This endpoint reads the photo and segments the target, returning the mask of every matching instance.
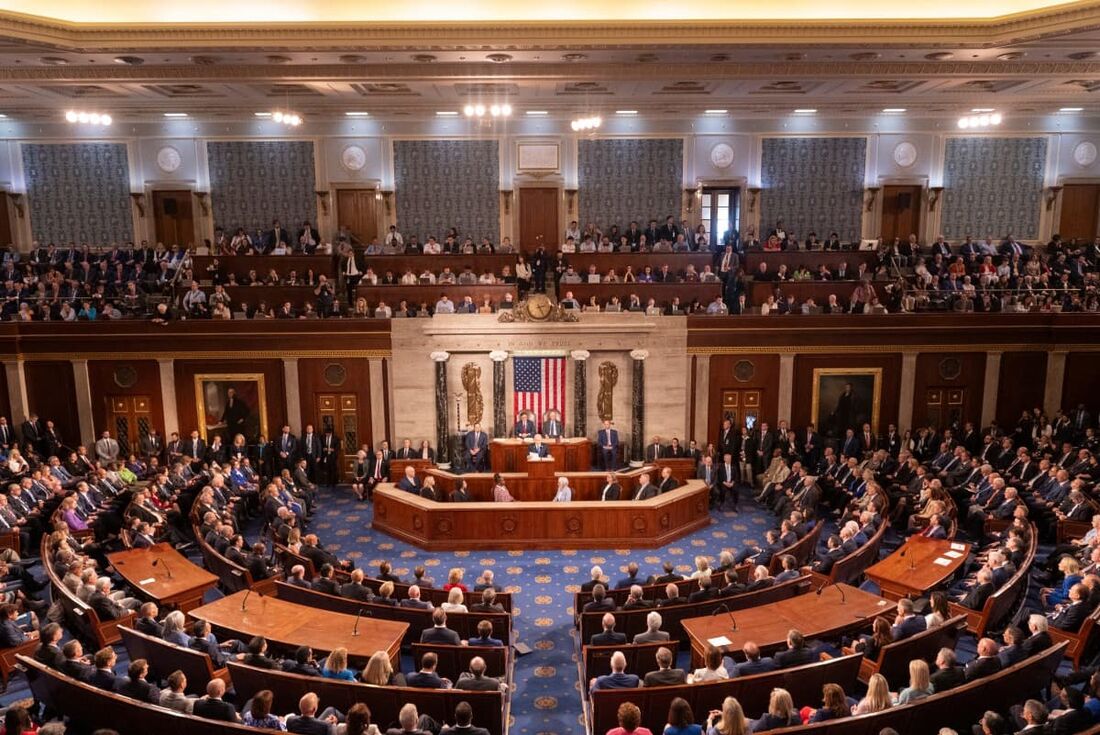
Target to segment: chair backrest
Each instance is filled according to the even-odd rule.
[[[799,565],[806,563],[814,553],[823,528],[824,522],[819,520],[810,532],[790,546],[773,555],[769,564],[769,571],[773,576],[779,574],[782,570],[781,558],[785,555],[793,556]]]
[[[748,714],[766,711],[771,690],[776,687],[787,688],[795,702],[820,702],[823,684],[831,682],[839,684],[847,693],[854,690],[862,656],[855,654],[782,670],[724,680],[666,687],[600,690],[592,693],[592,733],[603,733],[616,726],[618,707],[624,702],[631,701],[642,711],[642,725],[654,732],[662,732],[667,719],[669,706],[673,698],[681,697],[687,700],[699,719],[712,710],[721,710],[723,700],[728,696],[736,697]]]
[[[280,581],[275,585],[277,596],[288,601],[317,608],[354,615],[361,609],[377,618],[404,622],[409,625],[404,641],[405,646],[419,641],[421,633],[424,629],[432,627],[432,610],[366,603],[295,586]],[[482,620],[487,620],[493,625],[493,636],[507,644],[511,642],[511,616],[507,613],[456,613],[447,613],[447,627],[457,632],[464,641],[477,635],[477,624]]]
[[[921,659],[933,664],[939,649],[946,647],[954,650],[959,631],[965,627],[965,616],[957,615],[947,620],[941,625],[887,645],[881,649],[877,662],[877,672],[883,675],[895,691],[908,685],[909,675],[908,669],[910,660]]]
[[[387,686],[382,687],[353,682],[261,669],[230,661],[228,666],[235,690],[243,702],[260,690],[269,689],[274,693],[273,711],[282,712],[295,711],[300,697],[310,691],[319,696],[322,707],[332,706],[345,713],[357,702],[364,702],[371,711],[371,719],[383,730],[396,724],[400,708],[407,703],[415,704],[419,713],[427,714],[440,723],[454,721],[453,712],[458,703],[464,701],[470,704],[474,712],[473,723],[489,730],[491,735],[503,735],[503,694],[499,691],[475,691],[451,689],[425,689]]]
[[[874,535],[867,542],[851,553],[837,561],[830,570],[829,579],[834,582],[850,584],[856,582],[865,569],[877,561],[882,540],[889,524],[883,521]]]
[[[414,642],[411,648],[415,670],[420,670],[422,656],[429,651],[435,653],[438,660],[437,673],[453,682],[463,673],[469,671],[470,661],[476,657],[482,658],[486,665],[485,675],[495,678],[505,678],[508,674],[508,647],[464,646],[456,646],[441,644],[429,644]]]
[[[675,657],[680,645],[679,641],[672,639],[664,642],[631,644],[612,646],[601,646],[583,645],[584,677],[582,682],[588,682],[591,678],[610,673],[610,659],[615,652],[622,652],[626,658],[626,672],[634,674],[644,679],[645,675],[659,669],[656,659],[656,652],[663,647],[669,649]]]
[[[643,585],[643,600],[664,599],[667,583]],[[607,594],[615,603],[618,608],[629,598],[629,588],[623,588],[613,589],[606,589]],[[574,609],[579,617],[584,605],[593,600],[591,591],[574,593]],[[698,589],[698,579],[683,579],[676,582],[681,596],[686,596]],[[615,582],[609,580],[609,585]]]
[[[185,674],[187,681],[187,693],[200,695],[205,693],[206,683],[216,676],[213,663],[208,655],[199,651],[182,647],[145,634],[127,626],[120,626],[119,631],[130,660],[144,658],[149,663],[150,671],[149,680],[165,680],[174,670],[180,670]]]
[[[979,638],[984,636],[986,630],[1002,621],[1012,610],[1019,599],[1026,589],[1030,573],[1030,569],[1035,559],[1038,535],[1037,528],[1033,522],[1031,526],[1031,542],[1024,560],[1013,576],[1001,587],[988,597],[980,611],[971,610],[955,603],[950,603],[951,614],[964,614],[967,618],[967,628]]]

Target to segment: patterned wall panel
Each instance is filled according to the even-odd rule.
[[[258,142],[234,141],[230,142],[211,142],[207,144],[212,204],[215,225],[231,231],[244,226],[249,233],[259,229],[269,229],[273,219],[277,218],[289,229],[294,230],[305,220],[316,223],[316,191],[313,143],[308,141],[272,141]]]
[[[661,224],[669,214],[680,220],[683,174],[683,139],[627,139],[583,140],[578,143],[579,220],[582,227],[590,221],[606,227],[614,224],[626,227],[631,220],[637,220],[643,228],[649,219],[656,218]]]
[[[783,220],[787,232],[794,232],[801,240],[812,230],[822,239],[835,230],[843,241],[856,241],[860,238],[867,145],[867,139],[860,137],[847,138],[767,138],[763,139],[761,173],[761,239],[773,228],[778,220]]]
[[[947,239],[958,239],[970,233],[977,238],[991,234],[996,238],[1010,232],[1020,239],[1032,239],[1038,237],[1044,173],[1048,146],[1045,137],[1019,138],[959,137],[946,140],[942,231]]]
[[[127,148],[124,144],[102,143],[83,143],[79,144],[25,144],[21,148],[34,239],[43,242],[86,242],[94,244],[131,241],[133,237]]]
[[[499,242],[499,195],[500,185],[498,141],[492,140],[426,140],[404,141],[394,141],[395,196],[398,227],[408,236],[416,233],[423,242],[429,234],[441,239],[448,228],[455,227],[460,234],[479,240],[488,236],[493,243]]]

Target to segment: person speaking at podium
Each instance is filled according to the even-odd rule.
[[[546,458],[550,456],[548,446],[543,441],[542,434],[535,434],[533,443],[528,448],[528,456],[531,457]]]
[[[559,477],[557,491],[553,499],[553,502],[571,502],[572,491],[567,477]]]

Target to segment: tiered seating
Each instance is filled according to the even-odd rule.
[[[879,527],[874,535],[868,542],[835,563],[826,576],[812,571],[812,576],[818,584],[841,583],[856,583],[862,572],[877,561],[880,547],[888,525],[885,521]]]
[[[140,658],[147,660],[150,667],[150,680],[162,680],[175,670],[183,671],[187,679],[187,693],[199,695],[204,694],[206,685],[211,679],[218,678],[228,681],[228,671],[224,668],[216,669],[210,657],[205,653],[173,644],[147,635],[127,626],[119,626],[121,638],[131,661]]]
[[[120,625],[131,626],[136,614],[132,612],[116,620],[101,621],[93,609],[70,592],[57,576],[52,564],[44,564],[55,600],[59,601],[64,611],[66,620],[71,630],[77,631],[87,639],[95,642],[98,649],[121,642]],[[48,537],[42,537],[41,558],[48,559],[47,547]]]
[[[876,673],[882,674],[893,687],[899,690],[908,684],[910,660],[922,659],[932,663],[940,649],[944,647],[954,649],[960,632],[965,627],[965,617],[960,615],[949,619],[941,625],[884,646],[875,660],[864,658],[860,670],[859,680],[866,682]]]
[[[205,541],[198,527],[193,527],[194,535],[203,557],[206,569],[219,577],[221,589],[228,595],[246,589],[250,589],[265,594],[273,594],[277,582],[283,577],[280,573],[263,580],[254,581],[249,570],[233,562],[218,552]]]
[[[1024,561],[1011,578],[988,598],[980,611],[968,609],[955,602],[949,603],[952,615],[966,615],[966,629],[980,638],[986,635],[986,631],[1002,622],[1013,609],[1026,588],[1031,568],[1035,558],[1038,535],[1036,527],[1032,523],[1031,530],[1032,543],[1029,547]]]
[[[608,673],[610,669],[610,659],[615,652],[622,652],[626,659],[626,671],[644,680],[646,674],[659,669],[655,657],[659,648],[666,648],[675,653],[680,647],[680,641],[673,639],[664,642],[631,644],[612,646],[582,645],[582,682],[586,683],[592,678]],[[587,687],[582,685],[582,691],[587,693]]]
[[[509,658],[510,646],[455,646],[440,644],[426,644],[414,642],[411,646],[411,650],[415,669],[419,670],[422,657],[426,653],[431,652],[437,655],[436,673],[455,682],[461,673],[469,671],[469,662],[476,657],[482,658],[486,665],[485,675],[495,678],[506,679],[510,677]]]

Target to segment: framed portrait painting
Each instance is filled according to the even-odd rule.
[[[264,375],[260,373],[244,373],[240,374],[198,374],[194,375],[199,430],[204,440],[208,441],[215,434],[221,435],[224,445],[232,445],[235,436],[242,433],[250,444],[261,435],[268,436]]]
[[[820,368],[813,371],[812,415],[819,432],[828,437],[838,439],[844,437],[847,429],[852,428],[858,435],[864,423],[869,423],[873,433],[878,431],[882,368]]]

